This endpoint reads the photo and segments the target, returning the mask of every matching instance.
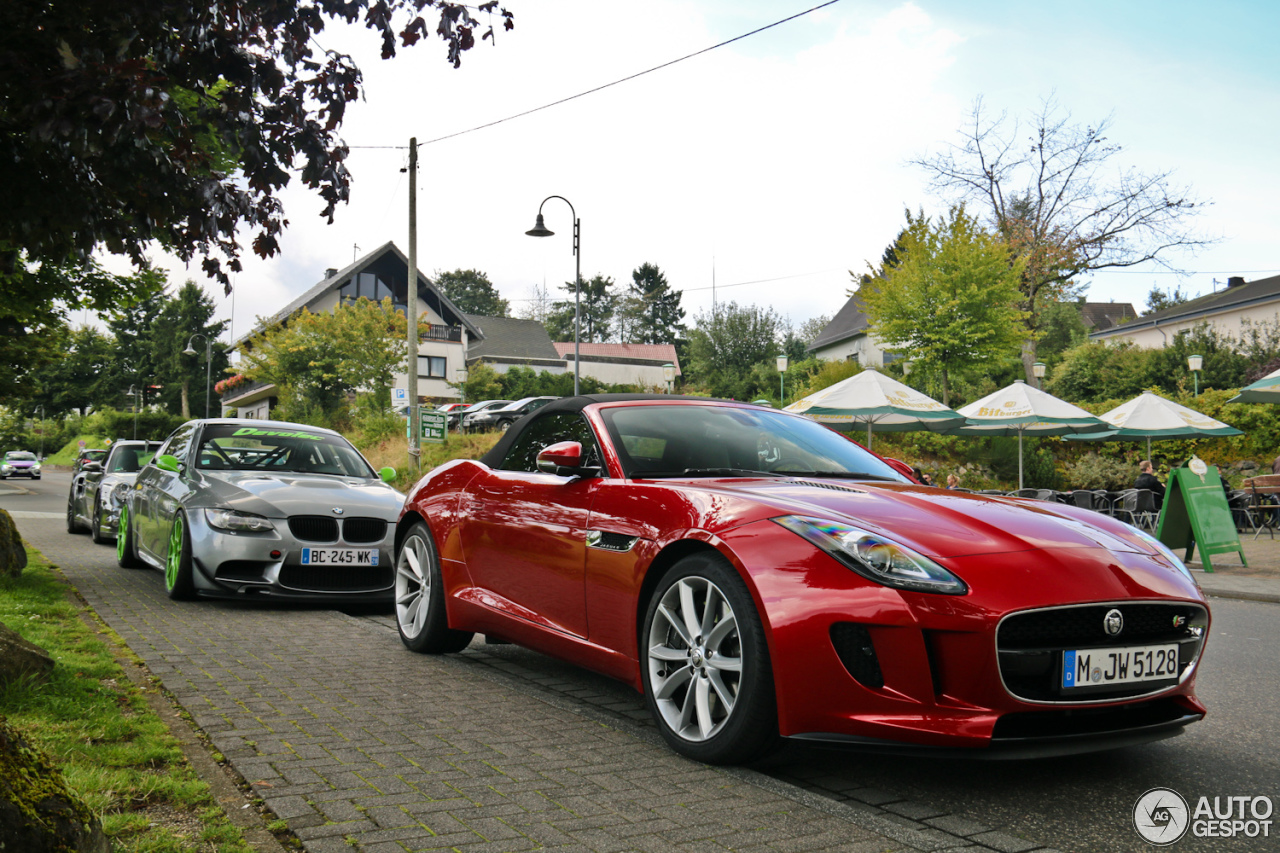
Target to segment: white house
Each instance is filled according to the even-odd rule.
[[[1129,341],[1142,348],[1162,348],[1169,344],[1177,332],[1191,329],[1201,324],[1208,324],[1221,334],[1240,339],[1247,326],[1251,325],[1280,323],[1280,275],[1248,282],[1242,277],[1229,277],[1226,289],[1110,327],[1091,331],[1090,340],[1109,341]]]

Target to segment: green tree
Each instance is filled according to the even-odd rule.
[[[951,373],[986,366],[1017,345],[1022,335],[1019,325],[1025,314],[1016,307],[1022,261],[1010,262],[1008,247],[980,227],[959,205],[935,225],[921,213],[915,217],[909,213],[904,245],[905,253],[897,267],[889,270],[886,278],[867,282],[859,291],[874,334],[886,346],[900,351],[918,367],[939,377],[943,404],[949,404]]]
[[[657,344],[673,343],[683,331],[684,310],[681,306],[682,292],[671,288],[665,276],[656,265],[645,263],[631,272],[632,282],[620,300],[618,312],[619,340],[626,343]]]
[[[1051,368],[1061,361],[1062,355],[1066,350],[1084,343],[1088,338],[1088,331],[1085,325],[1078,302],[1069,301],[1049,301],[1042,309],[1039,325],[1039,337],[1037,345],[1038,358]]]
[[[508,300],[501,297],[485,273],[472,269],[467,270],[460,269],[448,272],[435,272],[434,279],[436,285],[464,313],[484,316],[501,317],[510,317],[510,306]]]
[[[779,350],[778,337],[783,320],[774,309],[755,306],[739,307],[736,302],[721,303],[695,317],[695,328],[689,331],[687,355],[685,385],[693,384],[703,388],[714,396],[738,399],[751,399],[773,385],[763,385],[759,375],[752,377],[755,365],[766,363],[773,365]]]
[[[186,259],[202,254],[204,271],[224,281],[239,267],[238,230],[251,231],[253,251],[265,257],[276,253],[285,215],[279,196],[293,171],[326,202],[325,217],[349,196],[348,148],[339,136],[347,105],[362,97],[362,73],[347,53],[317,47],[317,37],[330,21],[362,22],[380,38],[383,58],[436,32],[447,44],[448,61],[457,67],[462,52],[490,34],[465,5],[443,0],[118,0],[92,3],[0,2],[0,267],[6,271],[83,263],[98,248],[130,256],[139,267],[145,266],[145,252],[157,241]],[[490,1],[479,6],[510,30],[513,18]],[[422,17],[428,7],[439,16],[434,27]],[[238,168],[223,165],[229,151]]]
[[[614,282],[611,277],[597,275],[589,280],[583,280],[579,298],[579,342],[604,342],[609,340],[610,328],[614,321],[618,298],[613,290]],[[569,295],[568,299],[555,302],[551,313],[544,323],[552,339],[558,341],[572,341],[574,337],[575,290],[573,282],[566,282],[561,288]]]
[[[88,325],[68,330],[62,346],[61,357],[32,371],[30,376],[31,404],[43,404],[48,415],[61,414],[90,407],[117,406],[121,405],[121,396],[110,375],[115,355],[114,339],[93,327]]]
[[[930,175],[934,189],[955,200],[975,203],[987,225],[1007,243],[1022,265],[1019,284],[1024,314],[1022,356],[1025,378],[1032,381],[1040,319],[1047,300],[1059,300],[1070,296],[1079,275],[1102,269],[1131,267],[1150,262],[1168,267],[1167,255],[1178,250],[1196,250],[1209,242],[1190,231],[1189,222],[1202,205],[1187,189],[1174,183],[1171,171],[1144,172],[1134,169],[1117,169],[1113,159],[1122,149],[1107,138],[1111,120],[1079,126],[1050,99],[1029,119],[1030,130],[1005,117],[988,118],[979,99],[960,133],[960,141],[936,156],[917,158],[914,162]]]
[[[390,391],[394,375],[405,370],[407,325],[404,315],[396,311],[389,297],[379,303],[363,298],[329,312],[312,313],[305,307],[282,324],[272,326],[242,346],[242,372],[252,380],[274,383],[280,391],[282,407],[294,417],[313,409],[330,424],[342,418],[348,396],[359,390],[372,392],[377,407],[384,410],[390,407]]]
[[[1166,291],[1154,285],[1148,295],[1144,314],[1150,314],[1184,304],[1189,300],[1189,296],[1178,286],[1176,285]]]
[[[206,377],[211,385],[224,377],[228,362],[227,351],[217,343],[227,325],[227,321],[212,321],[215,304],[194,281],[187,280],[172,297],[166,298],[155,321],[153,340],[158,383],[163,386],[160,399],[168,411],[190,418],[193,408],[203,416],[207,394],[210,415],[216,417],[219,410],[211,388],[206,388]],[[197,355],[184,355],[189,342]],[[206,341],[210,357],[206,364]],[[201,339],[193,340],[194,335],[205,335]]]

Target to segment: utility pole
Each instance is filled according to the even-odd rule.
[[[416,206],[416,188],[417,154],[416,136],[410,139],[408,166],[409,178],[409,191],[408,278],[406,299],[408,355],[407,364],[407,393],[409,404],[409,432],[408,451],[420,468],[420,454],[418,430],[418,385],[417,381],[418,357],[417,261]]]

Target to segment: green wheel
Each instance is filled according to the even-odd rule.
[[[116,553],[118,565],[123,568],[139,568],[141,564],[136,555],[134,544],[134,533],[132,527],[132,520],[126,503],[121,510],[116,542]]]
[[[175,514],[170,534],[165,566],[165,586],[169,598],[176,600],[188,600],[196,597],[192,576],[192,564],[190,538],[183,512],[179,511]]]

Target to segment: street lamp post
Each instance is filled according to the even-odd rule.
[[[468,372],[466,367],[460,367],[455,369],[455,380],[459,387],[460,398],[460,402],[465,405],[465,388],[464,384],[468,377]]]
[[[580,382],[580,297],[581,284],[580,261],[580,223],[572,204],[562,196],[553,195],[546,197],[540,205],[534,228],[525,232],[528,236],[542,237],[551,236],[555,233],[545,226],[542,209],[547,200],[559,199],[569,205],[573,221],[573,253],[575,257],[575,305],[574,328],[574,395],[578,397]]]
[[[673,393],[674,380],[676,373],[676,369],[674,363],[665,363],[662,368],[667,391],[668,395]]]
[[[211,343],[207,336],[201,333],[197,333],[189,338],[187,346],[183,353],[185,355],[193,355],[197,354],[192,345],[193,340],[198,337],[204,339],[206,344],[206,396],[205,419],[209,419],[211,376]]]
[[[40,439],[39,460],[43,462],[44,438],[44,427],[43,422],[45,418],[45,410],[43,404],[39,404],[38,407],[40,414]]]
[[[787,370],[788,362],[787,356],[783,355],[777,358],[777,368],[780,374],[780,408],[785,408],[785,371]]]
[[[138,412],[139,405],[138,400],[138,392],[136,384],[131,384],[130,388],[126,391],[126,397],[134,397],[134,420],[133,439],[137,440]]]
[[[1033,365],[1033,374],[1036,380],[1036,385],[1037,389],[1042,389],[1043,379],[1046,373],[1046,365],[1042,362],[1035,362]]]
[[[1203,356],[1199,355],[1190,355],[1187,360],[1188,366],[1193,375],[1195,392],[1194,394],[1198,399],[1198,375],[1203,365]]]

